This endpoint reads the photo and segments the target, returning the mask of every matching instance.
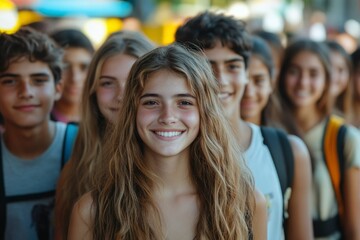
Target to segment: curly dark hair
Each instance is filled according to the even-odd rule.
[[[207,11],[203,12],[191,18],[178,28],[175,35],[176,42],[180,43],[192,49],[197,50],[210,49],[214,47],[218,41],[219,42],[244,58],[246,68],[247,67],[251,49],[252,48],[251,37],[246,31],[244,22],[233,17]]]
[[[39,61],[46,63],[49,67],[54,77],[55,83],[56,83],[61,79],[62,67],[62,59],[63,53],[62,49],[56,46],[52,39],[45,34],[37,31],[28,27],[23,27],[13,34],[9,34],[0,32],[0,72],[3,72],[7,70],[12,62],[16,61],[21,58],[26,57],[32,62]]]

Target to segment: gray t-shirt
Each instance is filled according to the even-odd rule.
[[[7,197],[31,194],[49,193],[40,199],[36,200],[19,201],[8,203],[7,207],[5,237],[6,240],[16,240],[21,239],[23,240],[52,239],[53,233],[53,222],[54,192],[61,169],[61,162],[64,136],[66,127],[65,123],[56,122],[56,131],[55,136],[51,144],[47,150],[39,156],[31,160],[24,160],[12,154],[5,145],[1,134],[2,161],[3,165],[5,194]]]

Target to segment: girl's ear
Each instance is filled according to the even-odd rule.
[[[61,97],[63,90],[63,81],[61,78],[55,85],[55,101],[59,100]]]

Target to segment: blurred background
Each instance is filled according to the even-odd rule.
[[[144,32],[150,39],[161,45],[173,42],[175,29],[187,18],[205,10],[213,10],[220,11],[226,14],[233,15],[247,22],[247,26],[251,32],[261,29],[279,34],[286,41],[289,36],[302,35],[321,41],[325,39],[337,39],[350,53],[357,46],[360,35],[360,0],[354,0],[236,0],[114,0],[0,0],[0,31],[13,32],[22,26],[29,25],[47,33],[63,28],[79,28],[89,37],[97,48],[110,33],[124,29],[138,30]]]

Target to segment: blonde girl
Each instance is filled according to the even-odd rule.
[[[96,190],[83,196],[74,207],[69,230],[69,239],[214,239],[218,240],[247,239],[251,234],[254,205],[254,190],[251,175],[242,158],[232,132],[222,110],[218,97],[218,85],[205,58],[176,45],[168,45],[154,50],[138,60],[134,65],[130,73],[124,96],[127,100],[124,104],[120,114],[121,118],[108,138],[111,144],[107,144],[105,156],[110,162]]]
[[[62,172],[57,188],[55,212],[56,234],[56,239],[66,239],[67,232],[71,210],[76,200],[83,194],[90,190],[96,181],[96,172],[100,165],[107,165],[101,159],[103,144],[105,137],[105,130],[109,124],[111,125],[115,123],[122,103],[123,91],[128,74],[133,63],[141,56],[155,47],[145,36],[138,32],[126,31],[122,31],[111,36],[96,52],[90,66],[88,75],[85,84],[82,99],[82,120],[80,123],[78,137],[75,144],[73,154],[71,159]]]

